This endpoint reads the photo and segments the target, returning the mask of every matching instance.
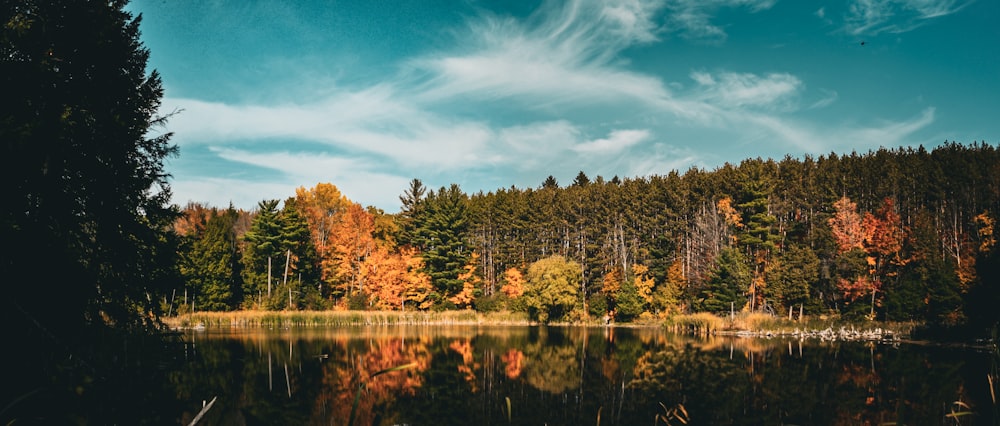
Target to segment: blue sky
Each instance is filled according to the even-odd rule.
[[[566,186],[581,169],[591,177],[634,177],[698,167],[710,169],[749,157],[793,157],[920,145],[933,147],[945,141],[997,143],[1000,132],[1000,25],[1000,2],[993,0],[847,0],[824,2],[794,0],[506,1],[325,0],[288,2],[244,0],[135,0],[128,8],[143,14],[142,39],[151,52],[150,66],[161,72],[165,88],[162,112],[177,112],[167,126],[181,155],[166,162],[177,205],[193,201],[252,209],[259,200],[291,197],[297,187],[330,181],[354,201],[396,213],[409,179],[420,178],[431,189],[457,182],[468,194],[505,187],[538,187],[549,174]]]

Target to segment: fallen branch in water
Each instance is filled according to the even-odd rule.
[[[195,426],[201,419],[212,407],[215,402],[216,402],[217,396],[210,401],[206,405],[203,400],[203,407],[202,409],[189,424],[189,426]]]

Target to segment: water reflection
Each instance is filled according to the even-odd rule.
[[[220,397],[204,421],[208,424],[346,424],[359,389],[357,425],[427,424],[551,424],[651,424],[669,408],[684,407],[691,424],[953,424],[952,410],[969,410],[954,402],[966,404],[975,414],[959,417],[963,424],[992,424],[996,414],[989,395],[990,354],[966,350],[910,345],[888,346],[860,343],[830,343],[715,337],[703,339],[672,335],[651,329],[405,326],[339,329],[258,330],[190,333],[185,360],[169,377],[179,399],[191,404],[181,421],[188,422],[201,409],[201,401]],[[380,370],[412,363],[412,368],[375,376]]]

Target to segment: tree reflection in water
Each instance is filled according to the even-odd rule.
[[[860,343],[831,343],[729,338],[693,339],[652,329],[500,327],[398,327],[279,331],[259,330],[236,333],[197,333],[187,336],[189,350],[184,361],[169,375],[176,399],[189,402],[188,411],[178,417],[186,423],[201,409],[201,401],[218,396],[219,400],[203,421],[208,424],[346,424],[356,392],[364,382],[355,425],[426,424],[508,424],[507,399],[511,406],[510,421],[515,424],[596,424],[600,412],[600,424],[650,424],[667,407],[684,406],[692,424],[952,424],[948,415],[956,400],[968,405],[975,414],[961,417],[962,424],[992,424],[994,420],[987,379],[992,355],[969,350],[912,345],[890,346]],[[378,371],[410,363],[416,367],[372,377]]]

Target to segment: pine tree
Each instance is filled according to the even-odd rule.
[[[146,70],[149,53],[139,40],[139,20],[125,10],[126,1],[7,1],[0,9],[0,86],[0,163],[0,197],[0,240],[7,242],[0,252],[0,271],[10,285],[0,305],[8,326],[49,336],[75,336],[79,326],[104,322],[122,327],[151,325],[162,295],[177,285],[175,238],[170,231],[176,212],[168,207],[170,193],[162,161],[177,151],[169,142],[170,134],[155,134],[166,118],[157,116],[163,92],[159,73]]]
[[[401,210],[398,216],[399,228],[399,234],[397,237],[399,244],[405,246],[413,246],[417,245],[417,231],[416,220],[421,214],[422,204],[427,194],[427,189],[419,178],[411,180],[410,185],[399,198],[402,204]]]
[[[239,255],[234,227],[239,214],[231,207],[224,211],[215,213],[209,220],[202,236],[195,242],[189,255],[191,265],[185,273],[188,284],[193,290],[191,295],[196,301],[197,308],[202,310],[217,311],[233,309],[237,306],[237,297],[241,290]]]
[[[95,408],[85,421],[96,424],[134,424],[141,420],[121,418],[142,401],[128,398],[141,382],[134,373],[137,347],[155,346],[155,339],[140,339],[145,344],[121,344],[126,336],[157,328],[162,299],[181,283],[177,267],[177,237],[171,230],[177,211],[169,206],[170,192],[163,160],[177,151],[169,142],[170,134],[160,132],[166,118],[158,115],[163,91],[159,74],[147,68],[149,53],[139,39],[139,20],[126,10],[126,0],[17,0],[0,2],[0,200],[0,271],[5,289],[0,301],[0,318],[12,343],[3,358],[12,368],[5,375],[0,395],[5,423],[62,424],[80,422],[84,417],[71,417],[75,407]]]
[[[811,286],[819,280],[819,260],[815,253],[809,247],[795,244],[789,247],[782,253],[776,263],[771,285],[767,288],[766,297],[773,301],[775,307],[782,313],[785,309],[799,305],[811,307]]]
[[[726,248],[721,251],[708,279],[704,290],[699,294],[695,304],[695,310],[719,313],[735,308],[741,310],[746,300],[741,297],[748,289],[753,277],[740,250],[732,248]]]
[[[469,261],[471,254],[467,240],[468,236],[467,198],[458,185],[454,184],[447,188],[442,187],[436,192],[429,192],[418,215],[414,217],[415,241],[425,264],[426,269],[440,302],[457,294],[464,289],[464,281],[459,278]]]

